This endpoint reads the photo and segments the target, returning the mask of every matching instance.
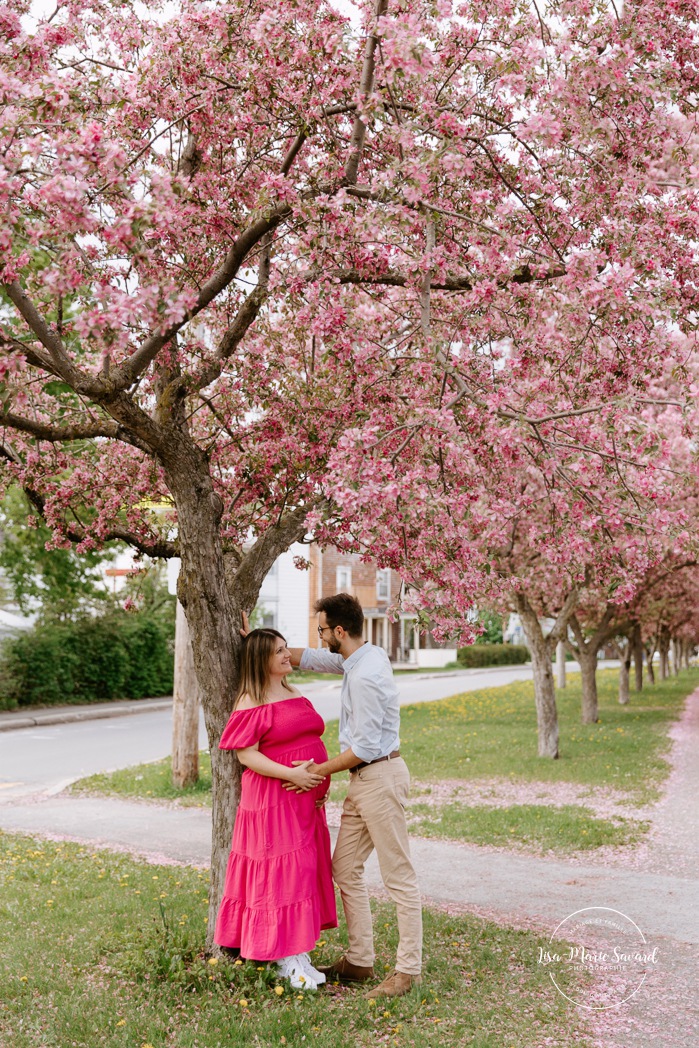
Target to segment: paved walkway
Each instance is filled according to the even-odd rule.
[[[559,922],[578,909],[595,906],[619,910],[637,923],[651,947],[658,946],[658,962],[641,989],[628,1003],[616,1009],[589,1015],[604,1048],[697,1048],[699,1024],[697,953],[699,928],[699,690],[689,697],[683,717],[673,728],[673,770],[662,800],[654,812],[648,860],[634,870],[624,861],[607,860],[606,865],[571,863],[542,859],[456,843],[413,838],[411,846],[426,902],[455,911],[468,910],[503,922],[552,932]],[[171,861],[207,865],[209,852],[210,820],[209,810],[169,808],[112,799],[37,795],[20,803],[0,807],[0,829],[52,836],[58,835],[98,845],[122,847],[156,861]],[[381,894],[381,882],[375,861],[368,862],[367,875],[373,889]]]

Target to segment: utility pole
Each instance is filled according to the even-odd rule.
[[[172,771],[173,785],[178,789],[197,783],[199,776],[199,727],[200,691],[194,665],[190,633],[183,607],[178,600],[176,610],[175,652],[174,669],[172,759]]]
[[[559,641],[556,646],[556,682],[558,689],[566,688],[566,672],[565,645],[563,641]]]

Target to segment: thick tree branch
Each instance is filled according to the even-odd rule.
[[[50,327],[16,280],[10,284],[2,285],[7,295],[30,329],[48,352],[48,359],[35,349],[23,348],[23,353],[29,361],[62,378],[75,389],[88,395],[92,395],[100,385],[93,378],[75,366],[68,356],[65,345],[57,332]],[[17,348],[17,342],[12,340],[13,348]],[[34,359],[30,361],[30,354]]]
[[[125,542],[145,555],[157,558],[168,559],[179,555],[178,543],[156,537],[150,540],[134,534],[127,529],[119,526],[114,526],[105,534],[100,536],[101,542],[118,541]],[[30,503],[46,523],[51,526],[46,520],[45,507],[45,499],[31,487],[23,486],[23,490]],[[22,464],[20,459],[15,450],[0,442],[0,456],[16,466]],[[65,535],[71,542],[80,543],[90,536],[73,525],[65,531]]]
[[[8,335],[0,330],[0,345],[18,353],[30,364],[45,371],[49,374],[59,377],[57,370],[50,357],[40,352],[35,346],[27,344],[21,340]]]
[[[89,439],[100,437],[119,440],[137,446],[144,451],[144,445],[118,423],[106,420],[70,425],[58,426],[42,423],[8,412],[0,415],[0,425],[25,433],[39,440],[55,443]]]
[[[577,604],[579,595],[577,588],[573,588],[568,594],[564,603],[555,620],[553,627],[545,639],[548,646],[552,651],[554,645],[563,637],[569,620]]]
[[[295,542],[302,540],[306,532],[305,520],[311,507],[307,506],[287,513],[279,522],[273,525],[260,535],[251,548],[244,553],[237,569],[227,580],[229,590],[236,593],[241,607],[248,611],[252,610],[252,594],[256,598],[262,583],[278,556],[285,551]]]
[[[135,535],[127,529],[115,525],[109,532],[101,536],[101,541],[105,542],[120,540],[132,546],[144,554],[152,557],[168,559],[178,555],[177,543],[160,538],[154,538],[150,540]],[[46,521],[45,508],[45,500],[39,493],[28,487],[23,488],[28,499],[50,528],[51,525]],[[71,542],[78,543],[85,540],[89,535],[84,531],[73,525],[64,532],[66,536]]]

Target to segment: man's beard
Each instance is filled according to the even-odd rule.
[[[332,636],[328,642],[328,648],[331,653],[335,654],[340,653],[341,647],[340,643],[336,637]]]

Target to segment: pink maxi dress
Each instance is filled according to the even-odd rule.
[[[313,950],[322,929],[338,926],[331,870],[330,840],[324,808],[315,807],[316,800],[328,791],[329,777],[310,791],[299,794],[282,789],[282,780],[263,776],[247,768],[242,773],[241,796],[235,822],[223,896],[218,915],[214,939],[219,945],[239,949],[243,957],[267,962]],[[295,697],[232,713],[218,746],[222,749],[240,749],[259,743],[259,751],[274,761],[291,766],[292,761],[312,758],[320,763],[328,757],[321,737],[326,725],[307,697]]]

